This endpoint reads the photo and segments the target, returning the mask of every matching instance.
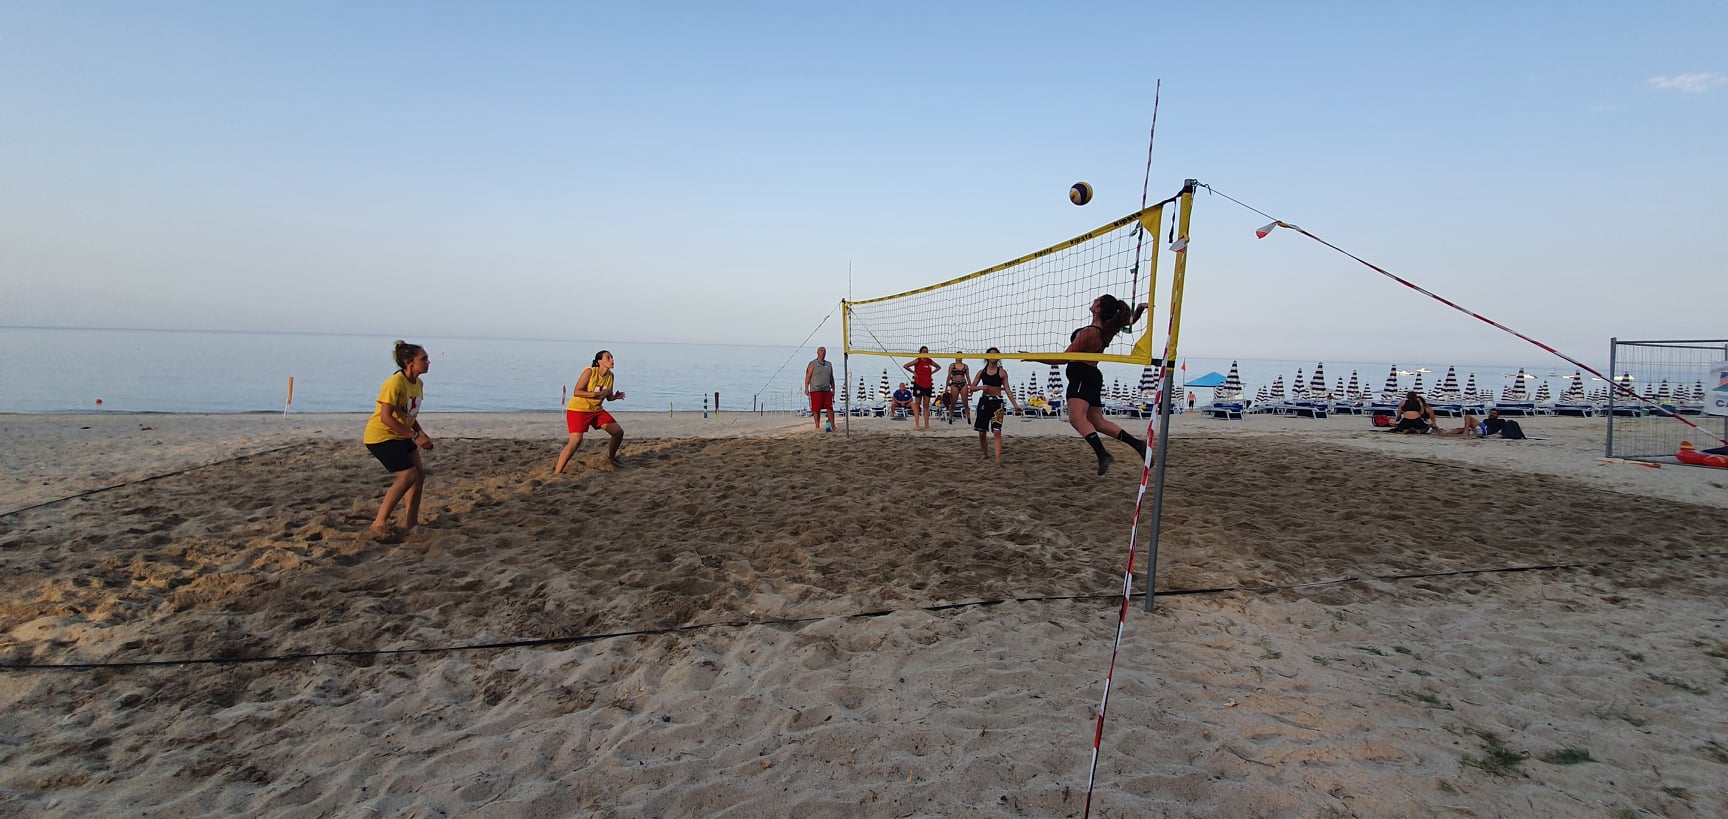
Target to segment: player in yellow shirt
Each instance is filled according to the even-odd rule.
[[[618,453],[624,436],[621,426],[603,407],[603,402],[621,400],[626,397],[623,391],[614,391],[613,369],[614,361],[611,352],[603,350],[595,355],[592,366],[584,369],[578,379],[566,408],[568,439],[556,461],[555,474],[561,474],[580,445],[584,435],[589,429],[602,429],[610,435],[608,458],[614,464],[618,463]]]
[[[416,420],[423,400],[423,385],[419,378],[429,370],[429,357],[422,346],[396,340],[392,357],[400,369],[383,381],[374,411],[365,429],[363,440],[368,449],[395,477],[369,530],[371,538],[382,540],[390,537],[389,520],[399,502],[406,496],[408,500],[404,533],[411,531],[419,524],[419,508],[424,482],[424,467],[418,448],[431,451],[435,445]]]

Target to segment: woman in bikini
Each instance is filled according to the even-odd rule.
[[[962,353],[957,350],[955,362],[948,367],[946,392],[950,395],[948,402],[951,406],[958,405],[966,421],[971,422],[970,408],[967,403],[970,378],[969,368],[961,357]],[[952,418],[950,414],[950,423]]]
[[[1008,375],[998,359],[988,359],[973,380],[970,387],[981,391],[974,426],[978,433],[980,446],[984,459],[989,461],[991,454],[986,437],[988,433],[994,433],[996,465],[1001,466],[1002,430],[1004,414],[1002,397],[1005,393],[1017,414],[1022,411],[1009,384]],[[1000,354],[997,347],[989,347],[986,354]]]
[[[1105,449],[1099,434],[1101,432],[1129,445],[1144,459],[1147,445],[1105,418],[1102,408],[1103,378],[1096,363],[1088,361],[1071,361],[1066,365],[1067,385],[1065,396],[1069,403],[1069,420],[1071,425],[1091,446],[1098,460],[1098,475],[1105,475],[1113,459]],[[1119,331],[1139,320],[1149,306],[1145,302],[1133,308],[1108,293],[1094,300],[1089,307],[1093,322],[1074,331],[1066,353],[1103,353]]]
[[[1426,433],[1439,427],[1431,407],[1417,392],[1413,390],[1408,392],[1396,411],[1396,424],[1387,431],[1402,433]]]

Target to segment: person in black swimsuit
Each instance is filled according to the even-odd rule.
[[[1067,385],[1065,396],[1069,403],[1069,423],[1093,448],[1098,461],[1098,475],[1105,474],[1113,459],[1104,448],[1099,432],[1131,445],[1143,460],[1146,454],[1146,444],[1105,418],[1102,408],[1102,373],[1093,361],[1071,361],[1066,365]],[[1094,300],[1089,309],[1093,319],[1092,323],[1071,333],[1071,342],[1065,353],[1103,353],[1118,332],[1137,321],[1150,306],[1145,302],[1133,308],[1108,293]]]
[[[998,359],[987,359],[973,380],[972,387],[982,392],[978,402],[974,427],[978,431],[980,447],[986,461],[992,457],[986,438],[987,433],[994,433],[995,445],[995,462],[1000,467],[1002,446],[1002,423],[1004,416],[1002,397],[1005,393],[1018,415],[1021,409],[1008,382],[1008,375]],[[998,348],[991,347],[985,352],[1000,354]]]
[[[1398,433],[1426,433],[1440,428],[1430,405],[1415,391],[1410,391],[1397,409],[1395,416],[1396,424],[1387,431]]]
[[[969,367],[964,362],[961,357],[962,353],[957,350],[955,362],[948,367],[946,391],[950,394],[946,402],[950,407],[958,406],[967,422],[971,421],[970,408],[967,403],[970,377]],[[953,421],[951,413],[949,421]]]

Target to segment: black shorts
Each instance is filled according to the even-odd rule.
[[[414,453],[416,446],[412,439],[394,439],[379,443],[365,444],[368,449],[392,474],[414,468]]]
[[[913,386],[912,390],[915,397],[931,397],[934,393],[934,386]]]
[[[1002,429],[1004,401],[1000,397],[986,395],[979,397],[974,418],[974,427],[977,432],[998,431]]]
[[[1067,385],[1065,394],[1066,398],[1084,401],[1091,406],[1102,406],[1102,374],[1099,368],[1082,362],[1071,362],[1066,365]]]

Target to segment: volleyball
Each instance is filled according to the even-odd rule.
[[[1091,200],[1093,196],[1093,191],[1089,183],[1083,182],[1077,182],[1070,188],[1070,200],[1074,205],[1081,206],[1088,204]]]

